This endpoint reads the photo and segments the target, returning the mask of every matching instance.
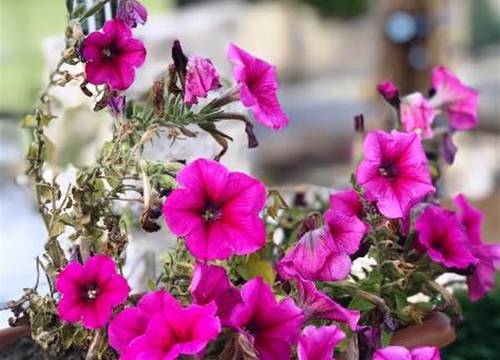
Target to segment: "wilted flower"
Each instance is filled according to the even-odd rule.
[[[318,328],[310,324],[309,326],[305,327],[299,339],[297,350],[299,360],[333,360],[333,352],[336,345],[345,338],[345,334],[340,329],[333,325],[329,326],[322,326]]]
[[[57,309],[60,318],[68,322],[73,323],[81,321],[86,328],[99,328],[105,325],[111,317],[113,308],[123,303],[127,298],[130,289],[125,278],[117,273],[115,263],[111,258],[101,255],[97,255],[87,259],[83,265],[75,261],[68,264],[57,277],[56,284],[56,289],[63,295],[58,304]]]
[[[227,53],[227,57],[233,64],[233,75],[235,79],[240,87],[240,98],[243,105],[251,109],[257,121],[263,125],[276,130],[283,128],[288,124],[288,119],[281,109],[277,96],[278,85],[275,67],[241,49],[233,44],[230,44]]]
[[[91,83],[96,85],[107,84],[113,89],[120,90],[125,90],[133,83],[135,76],[135,68],[140,66],[145,62],[146,51],[142,42],[132,37],[132,33],[130,29],[126,24],[119,20],[111,20],[106,22],[103,28],[103,32],[93,32],[82,42],[81,53],[85,62],[85,72],[87,80]]]
[[[340,251],[331,234],[328,226],[324,226],[305,233],[295,245],[277,265],[278,272],[282,278],[287,279],[333,281],[344,280],[350,272],[351,264],[351,260],[348,254]]]
[[[219,79],[219,75],[216,68],[209,59],[194,56],[189,58],[187,65],[187,70],[185,84],[185,89],[184,102],[189,105],[198,104],[198,98],[205,98],[209,91],[217,89],[222,86]]]
[[[313,319],[318,319],[331,320],[348,324],[350,329],[354,331],[360,318],[360,311],[354,310],[346,309],[332,299],[324,293],[318,290],[313,281],[303,281],[297,280],[296,282],[298,290],[298,304],[303,310],[306,321]]]
[[[123,112],[125,108],[126,103],[126,99],[125,95],[122,95],[117,92],[112,92],[107,98],[106,100],[108,109],[112,115],[112,116],[116,117],[120,116]]]
[[[387,102],[391,105],[395,107],[398,107],[400,102],[399,95],[399,90],[396,86],[392,81],[385,81],[377,85],[377,90]]]
[[[242,302],[239,290],[231,283],[224,268],[219,266],[197,263],[194,270],[190,287],[190,291],[193,299],[193,303],[204,305],[214,300],[217,306],[217,314],[223,326],[229,323],[231,312],[236,305]]]
[[[409,350],[403,347],[399,346],[389,346],[376,351],[373,356],[373,360],[441,360],[439,349],[436,347],[422,347],[416,348]]]
[[[434,94],[430,101],[434,107],[442,110],[448,118],[450,125],[453,129],[464,130],[468,130],[474,128],[478,122],[477,114],[478,96],[478,92],[462,83],[450,70],[443,66],[438,66],[432,70],[432,86]]]
[[[453,164],[457,150],[457,148],[453,141],[453,137],[452,133],[445,133],[443,136],[443,141],[441,147],[442,155],[445,161],[449,164]]]
[[[245,333],[253,340],[253,344],[259,355],[259,359],[264,360],[289,360],[291,351],[290,347],[298,341],[300,330],[304,317],[301,309],[297,307],[291,298],[286,298],[278,303],[275,298],[270,287],[259,276],[245,283],[241,290],[241,294],[243,302],[235,307],[232,313],[231,320],[232,325],[237,329]]]
[[[356,171],[356,180],[364,190],[366,199],[370,201],[375,201],[380,212],[390,218],[402,218],[415,202],[421,200],[429,193],[435,191],[430,175],[424,150],[418,135],[414,133],[402,133],[394,130],[389,134],[382,131],[373,131],[368,134],[364,142],[364,158],[359,165]]]
[[[417,234],[416,245],[417,249],[428,254],[429,257],[435,262],[442,263],[445,267],[463,269],[473,264],[477,263],[477,258],[470,252],[467,242],[467,238],[465,233],[455,214],[436,205],[429,205],[418,217],[415,223],[415,227]]]
[[[202,351],[206,346],[208,342],[216,339],[221,330],[220,321],[216,315],[217,307],[214,302],[208,304],[203,306],[197,305],[193,305],[186,307],[182,307],[173,297],[168,307],[157,311],[153,317],[149,320],[145,333],[132,341],[127,348],[126,359],[141,359],[156,360],[175,359],[180,355],[194,355]]]
[[[109,344],[121,355],[121,358],[127,358],[128,354],[129,346],[134,340],[144,334],[151,318],[157,313],[172,307],[179,307],[178,302],[170,294],[163,290],[158,291],[149,292],[142,297],[136,306],[129,307],[123,310],[114,317],[109,326],[108,331]]]
[[[413,93],[402,98],[400,105],[401,119],[402,128],[407,132],[413,131],[423,138],[431,138],[433,135],[431,125],[436,116],[436,112],[429,100],[428,100],[420,93]]]
[[[481,211],[470,204],[467,200],[464,195],[460,194],[454,198],[455,205],[459,208],[458,217],[464,227],[467,234],[470,249],[473,255],[479,260],[472,273],[467,278],[469,297],[472,301],[477,301],[483,297],[493,288],[495,281],[495,272],[500,269],[500,245],[496,245],[482,244],[481,228],[483,219],[483,215]]]
[[[199,259],[225,259],[235,254],[240,255],[249,254],[263,247],[265,243],[265,233],[264,222],[259,216],[259,212],[263,209],[266,199],[266,191],[264,185],[258,180],[240,172],[229,172],[224,166],[217,162],[205,159],[199,159],[192,162],[177,174],[177,181],[181,186],[169,195],[163,207],[163,212],[170,230],[176,235],[185,237],[187,247],[193,256]]]
[[[148,15],[146,8],[137,0],[121,0],[117,10],[116,18],[124,22],[127,26],[135,28],[139,23],[143,25],[146,23]]]

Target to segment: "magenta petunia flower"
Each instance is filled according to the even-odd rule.
[[[144,335],[149,322],[155,314],[165,309],[176,308],[180,307],[176,299],[171,296],[168,292],[161,290],[159,291],[149,292],[142,297],[136,306],[128,307],[117,314],[109,324],[108,331],[109,344],[121,355],[120,359],[127,359],[129,351],[129,345],[137,338]]]
[[[424,198],[427,194],[434,191],[423,147],[419,138],[415,133],[402,133],[395,130],[389,134],[382,131],[374,131],[367,134],[364,143],[364,158],[359,165],[356,171],[356,179],[365,192],[365,198],[370,201],[375,201],[380,212],[390,218],[400,218],[404,216],[412,205]]]
[[[354,254],[359,249],[360,243],[367,229],[366,224],[361,221],[357,216],[347,216],[337,210],[329,209],[324,213],[324,220],[327,225],[336,248],[338,252],[350,255]]]
[[[418,217],[415,223],[415,227],[417,234],[416,245],[417,249],[428,254],[429,257],[435,262],[440,263],[447,267],[463,269],[473,264],[477,263],[477,258],[470,252],[467,242],[467,238],[465,233],[455,214],[436,205],[429,205]]]
[[[335,326],[322,326],[318,328],[310,324],[309,326],[305,327],[299,339],[297,350],[299,360],[334,360],[333,354],[335,346],[346,337],[345,335],[340,329]]]
[[[192,162],[179,172],[176,179],[181,186],[169,195],[163,207],[163,212],[170,230],[176,235],[185,237],[188,250],[197,258],[205,260],[216,259],[225,259],[235,254],[240,255],[249,254],[263,247],[265,243],[265,229],[263,220],[259,216],[259,212],[263,209],[266,199],[266,191],[264,185],[258,180],[240,172],[230,172],[220,163],[204,159],[199,159]]]
[[[291,345],[297,344],[304,317],[301,309],[297,307],[291,298],[286,298],[278,303],[275,298],[270,287],[259,276],[245,283],[241,290],[241,294],[243,302],[235,307],[232,313],[231,322],[234,327],[247,335],[259,354],[259,359],[264,360],[290,360]]]
[[[373,360],[441,360],[439,349],[436,347],[422,347],[416,348],[409,350],[403,347],[399,346],[390,346],[383,348],[376,351],[373,356]]]
[[[194,270],[190,287],[190,291],[195,304],[204,305],[212,301],[216,302],[217,308],[217,315],[220,319],[222,325],[228,325],[233,308],[238,304],[242,302],[241,296],[239,291],[230,281],[226,271],[223,267],[212,265],[197,263]]]
[[[284,279],[288,279],[332,281],[344,280],[350,272],[351,264],[351,260],[349,256],[346,252],[340,251],[339,246],[332,237],[329,227],[325,226],[315,229],[304,234],[301,238],[277,265],[277,269],[280,275]]]
[[[360,220],[365,216],[362,202],[359,195],[356,191],[352,189],[346,190],[330,194],[329,201],[330,209],[335,213],[339,213],[345,216],[351,217],[353,216]],[[364,222],[365,226],[365,233],[369,231],[370,225]]]
[[[217,89],[221,87],[218,71],[209,59],[194,56],[189,58],[186,69],[187,73],[186,72],[185,89],[184,102],[189,105],[198,104],[198,98],[205,98],[209,91]]]
[[[432,70],[432,87],[435,94],[430,100],[434,107],[442,110],[447,117],[451,127],[458,130],[468,130],[477,126],[478,120],[477,114],[478,102],[478,92],[462,83],[450,70],[443,66],[438,66]]]
[[[128,346],[125,359],[137,359],[160,360],[175,359],[181,355],[194,355],[203,351],[208,342],[216,339],[221,330],[220,321],[216,315],[217,307],[213,301],[205,306],[193,305],[184,308],[176,301],[166,308],[159,309],[149,321],[144,334],[134,339]]]
[[[355,331],[360,317],[360,311],[354,310],[346,309],[322,292],[318,290],[313,281],[302,281],[298,280],[296,283],[298,290],[298,304],[303,310],[306,321],[313,319],[320,319],[331,320],[347,324],[351,330]]]
[[[399,105],[400,101],[399,97],[400,95],[399,90],[396,86],[392,81],[385,81],[377,85],[377,90],[387,102],[391,105],[396,107]]]
[[[469,203],[463,194],[459,194],[454,198],[454,202],[459,210],[457,215],[467,234],[470,249],[473,255],[479,260],[473,271],[472,275],[467,276],[469,298],[473,301],[479,300],[483,297],[493,288],[495,281],[495,272],[500,269],[500,245],[495,245],[483,244],[482,240],[481,229],[483,218],[483,213]]]
[[[428,100],[420,93],[413,93],[402,98],[400,105],[401,120],[401,124],[404,131],[409,132],[413,131],[423,138],[431,138],[433,134],[431,126],[436,116],[436,112],[429,100]]]
[[[278,83],[275,67],[241,49],[233,44],[230,44],[226,55],[233,65],[233,75],[235,79],[240,87],[240,98],[243,105],[251,109],[257,121],[263,125],[276,130],[283,128],[288,124],[288,119],[281,108],[277,97]]]
[[[107,84],[112,88],[118,90],[124,90],[131,86],[135,77],[135,68],[139,67],[144,63],[146,55],[146,49],[141,41],[132,37],[132,33],[130,29],[126,24],[119,20],[111,20],[106,22],[103,28],[103,32],[94,32],[85,38],[82,44],[81,51],[82,56],[85,62],[85,72],[87,80],[91,83],[97,85]]]
[[[60,318],[71,323],[82,321],[84,327],[92,329],[102,327],[108,322],[112,315],[113,308],[123,303],[127,299],[130,289],[125,278],[117,273],[114,261],[109,257],[102,255],[97,255],[87,259],[83,265],[77,262],[72,262],[67,265],[58,276],[56,282],[56,289],[63,295],[58,304],[57,309]]]
[[[124,22],[128,26],[134,28],[139,24],[143,25],[147,22],[148,13],[146,9],[139,1],[135,0],[121,0],[117,10],[116,18]]]

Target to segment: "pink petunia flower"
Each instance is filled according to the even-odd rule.
[[[435,93],[430,101],[435,108],[439,108],[445,113],[452,128],[459,130],[468,130],[477,126],[478,120],[477,114],[478,100],[478,92],[462,83],[450,70],[443,66],[438,66],[432,70],[432,87]]]
[[[436,205],[430,205],[416,218],[415,227],[417,233],[416,246],[419,251],[426,252],[431,259],[435,262],[440,263],[447,267],[463,269],[478,262],[477,259],[470,251],[467,243],[467,237],[455,214]]]
[[[220,163],[204,159],[199,159],[192,162],[179,172],[176,179],[181,186],[169,195],[163,207],[163,213],[170,230],[176,235],[185,237],[187,247],[191,254],[197,258],[205,260],[216,259],[225,259],[235,254],[240,255],[249,254],[263,247],[265,243],[265,229],[263,220],[259,216],[259,212],[263,209],[266,199],[266,191],[264,185],[258,180],[240,172],[230,172]]]
[[[344,280],[350,272],[351,264],[351,260],[349,256],[346,252],[340,251],[339,247],[332,237],[329,227],[327,225],[310,231],[304,234],[301,238],[277,265],[277,269],[280,275],[283,279],[288,279],[332,281]]]
[[[189,288],[193,299],[193,302],[200,305],[204,305],[214,300],[218,308],[217,315],[220,319],[222,325],[228,325],[229,323],[231,312],[236,305],[242,302],[241,296],[239,291],[230,281],[226,271],[223,267],[212,265],[197,263],[194,270],[191,283]]]
[[[401,121],[402,127],[404,131],[409,132],[413,131],[423,138],[431,138],[433,134],[431,126],[436,116],[436,112],[429,100],[428,100],[420,93],[413,93],[402,98],[400,105]]]
[[[291,298],[286,298],[278,303],[275,298],[270,287],[259,276],[245,283],[241,290],[241,294],[243,302],[235,307],[232,313],[231,322],[234,327],[247,335],[259,354],[259,359],[264,360],[289,360],[291,351],[290,347],[297,343],[304,317],[301,309],[297,307]]]
[[[364,158],[359,165],[356,171],[356,179],[365,192],[365,198],[370,201],[375,201],[380,212],[389,218],[400,218],[404,216],[412,205],[424,198],[427,194],[434,191],[423,147],[419,138],[416,133],[405,133],[393,131],[389,134],[382,131],[374,131],[367,134],[364,143]]]
[[[58,304],[57,309],[60,318],[71,323],[82,321],[84,327],[92,329],[102,327],[108,322],[112,315],[113,308],[123,303],[127,299],[130,289],[125,278],[117,273],[114,261],[109,257],[102,255],[97,255],[87,259],[83,265],[77,262],[72,262],[67,265],[58,276],[56,282],[56,289],[63,295]]]
[[[116,18],[124,22],[128,26],[134,28],[139,24],[143,25],[147,22],[148,13],[146,9],[139,1],[135,0],[121,0],[117,10]]]
[[[141,41],[132,37],[132,33],[130,29],[126,24],[119,20],[111,20],[106,22],[103,28],[103,32],[93,32],[82,42],[81,53],[85,62],[85,72],[87,80],[91,83],[96,85],[107,84],[113,89],[120,90],[124,90],[131,86],[135,77],[135,68],[139,67],[144,63],[146,55],[146,49]]]
[[[193,305],[184,308],[174,299],[175,303],[171,303],[169,307],[158,310],[155,314],[149,321],[144,334],[134,339],[128,346],[125,359],[169,360],[174,359],[181,355],[194,355],[203,351],[209,342],[216,339],[221,330],[221,323],[216,315],[217,307],[213,301],[205,306]]]
[[[335,326],[322,326],[318,328],[310,324],[309,326],[305,327],[299,340],[297,350],[299,360],[334,360],[333,354],[335,346],[346,337],[345,335],[340,329]]]
[[[376,351],[373,356],[373,360],[441,360],[439,349],[436,347],[422,347],[416,348],[409,350],[403,347],[399,346],[390,346],[383,348]]]
[[[336,213],[339,213],[345,216],[351,217],[353,216],[362,221],[365,214],[364,213],[363,205],[359,195],[356,191],[352,189],[346,190],[330,194],[329,199],[330,210]],[[369,231],[370,225],[364,222],[365,226],[365,233]]]
[[[251,109],[257,121],[263,125],[276,130],[283,128],[288,125],[288,119],[282,110],[279,103],[277,95],[278,85],[275,67],[241,49],[233,44],[230,44],[226,55],[233,65],[233,75],[239,86],[240,98],[243,105]]]
[[[171,296],[168,292],[161,290],[159,291],[149,292],[142,297],[136,306],[128,307],[117,314],[109,324],[108,331],[109,344],[121,355],[120,359],[126,359],[129,355],[129,345],[137,338],[145,334],[149,322],[156,313],[173,308],[179,308],[180,306],[176,299]]]
[[[296,283],[298,290],[298,305],[304,310],[305,321],[313,319],[320,319],[331,320],[348,324],[350,329],[354,331],[360,318],[360,311],[354,310],[346,309],[322,292],[318,290],[313,281],[302,281],[298,280]]]
[[[399,90],[396,86],[392,81],[385,81],[377,85],[377,90],[387,102],[391,105],[397,108],[400,102],[399,96],[400,96]]]
[[[479,300],[483,297],[493,288],[495,281],[495,272],[500,269],[500,245],[496,245],[482,244],[481,228],[483,219],[483,213],[469,203],[463,194],[459,194],[454,198],[454,202],[459,210],[457,215],[467,234],[470,249],[473,255],[479,260],[472,274],[467,277],[469,298],[473,301]]]
[[[209,91],[220,88],[222,86],[219,79],[218,71],[209,59],[194,56],[189,58],[186,69],[185,91],[184,102],[189,105],[198,104],[198,98],[205,98]]]
[[[359,248],[362,239],[367,230],[367,225],[356,216],[347,216],[337,210],[329,209],[324,213],[324,220],[327,225],[336,248],[338,252],[350,255],[354,254]]]

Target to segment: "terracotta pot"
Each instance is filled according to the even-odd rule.
[[[30,327],[26,325],[18,326],[2,329],[0,329],[0,351],[4,350],[13,344],[17,341],[24,337],[27,337],[31,335]]]

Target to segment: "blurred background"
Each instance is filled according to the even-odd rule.
[[[358,160],[360,140],[354,137],[353,116],[363,113],[367,129],[384,126],[390,111],[375,91],[376,83],[388,79],[394,81],[405,94],[415,91],[428,92],[431,68],[438,64],[447,65],[467,84],[479,90],[480,125],[473,132],[461,133],[456,137],[458,152],[455,164],[445,170],[443,191],[450,196],[462,191],[480,208],[486,212],[485,241],[500,242],[500,0],[251,0],[142,0],[151,14],[147,25],[136,29],[136,35],[144,41],[148,50],[147,64],[138,71],[136,83],[129,93],[132,98],[146,91],[154,79],[170,62],[170,47],[174,39],[181,39],[186,53],[210,57],[226,79],[230,79],[230,67],[225,57],[226,46],[230,41],[277,66],[281,85],[280,97],[291,126],[279,133],[259,127],[257,134],[261,144],[257,149],[249,151],[235,143],[226,161],[231,168],[245,169],[263,178],[268,185],[285,185],[310,184],[338,188],[346,186],[354,164]],[[31,190],[23,174],[25,167],[24,154],[28,136],[19,127],[21,117],[30,111],[45,80],[47,72],[57,60],[63,44],[62,34],[66,22],[64,0],[0,0],[0,303],[15,298],[21,288],[34,285],[35,257],[42,252],[45,233],[35,208]],[[108,135],[110,121],[106,114],[92,115],[90,102],[76,87],[59,94],[58,101],[61,120],[48,133],[60,149],[54,161],[60,172],[71,174],[76,167],[87,164]],[[494,359],[499,350],[491,351],[493,345],[484,346],[474,342],[479,356],[463,355],[467,346],[455,351],[451,348],[444,359]],[[483,311],[488,301],[496,318],[490,334],[500,333],[500,291],[484,300]],[[150,152],[157,154],[159,149],[178,155],[194,148],[172,150],[166,144],[158,144]],[[460,344],[475,338],[470,332],[461,338]],[[467,307],[468,311],[482,313],[480,305]],[[194,144],[195,150],[207,155],[212,149],[202,149]],[[0,313],[0,327],[5,324],[5,314]],[[487,335],[480,331],[476,337],[484,340]]]

